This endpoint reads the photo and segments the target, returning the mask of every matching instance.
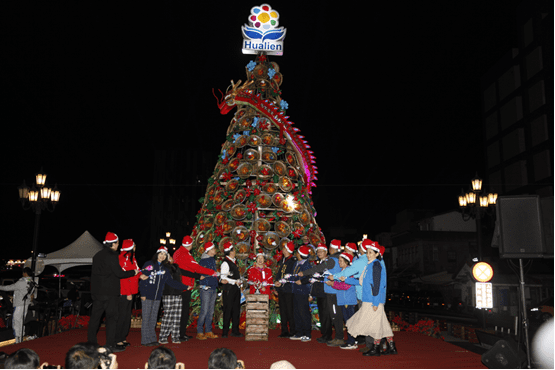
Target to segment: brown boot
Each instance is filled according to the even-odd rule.
[[[201,340],[206,340],[207,338],[205,334],[203,333],[197,333],[196,339]]]
[[[205,337],[209,339],[214,339],[219,338],[219,336],[214,334],[213,332],[209,332],[205,334]]]

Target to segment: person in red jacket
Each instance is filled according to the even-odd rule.
[[[265,257],[264,253],[261,249],[255,256],[255,263],[248,271],[248,279],[250,286],[249,294],[255,294],[258,289],[259,294],[264,294],[271,295],[271,287],[273,284],[272,270],[266,266],[265,261]]]
[[[138,283],[140,276],[145,276],[140,273],[132,277],[126,278],[120,280],[120,296],[118,302],[118,316],[116,336],[116,341],[118,346],[128,346],[131,344],[125,340],[129,332],[134,295],[138,293]],[[127,239],[122,242],[121,250],[119,256],[119,263],[124,271],[140,270],[135,257],[136,246],[132,239]]]
[[[213,276],[217,276],[217,272],[213,270],[200,266],[190,253],[193,243],[191,236],[184,236],[181,247],[173,254],[174,262],[182,269],[190,272]],[[182,275],[182,283],[188,286],[189,288],[181,293],[182,295],[182,312],[180,326],[181,340],[186,341],[192,338],[192,336],[187,336],[186,331],[189,319],[189,308],[191,297],[192,289],[195,283],[194,278]]]

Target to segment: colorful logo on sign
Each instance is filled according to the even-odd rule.
[[[266,3],[261,5],[253,7],[248,20],[249,25],[243,25],[241,28],[244,39],[242,50],[244,54],[255,54],[262,50],[269,55],[283,55],[283,39],[285,38],[286,28],[279,27],[279,13]]]

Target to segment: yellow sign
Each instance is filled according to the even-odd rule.
[[[483,262],[479,262],[474,265],[472,272],[475,279],[480,282],[487,282],[491,280],[493,276],[493,268],[487,263]]]

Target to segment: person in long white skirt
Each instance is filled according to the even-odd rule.
[[[382,259],[385,248],[376,243],[367,248],[366,254],[369,262],[359,277],[359,282],[362,287],[362,306],[346,323],[348,333],[355,337],[361,335],[366,336],[366,344],[369,350],[363,353],[364,356],[380,356],[380,354],[397,354],[397,350],[393,338],[393,333],[391,327],[384,310],[384,306],[386,299],[387,278],[386,269]],[[379,349],[382,338],[386,338],[388,343],[388,349],[383,352]],[[344,281],[346,277],[341,277],[340,280]]]

